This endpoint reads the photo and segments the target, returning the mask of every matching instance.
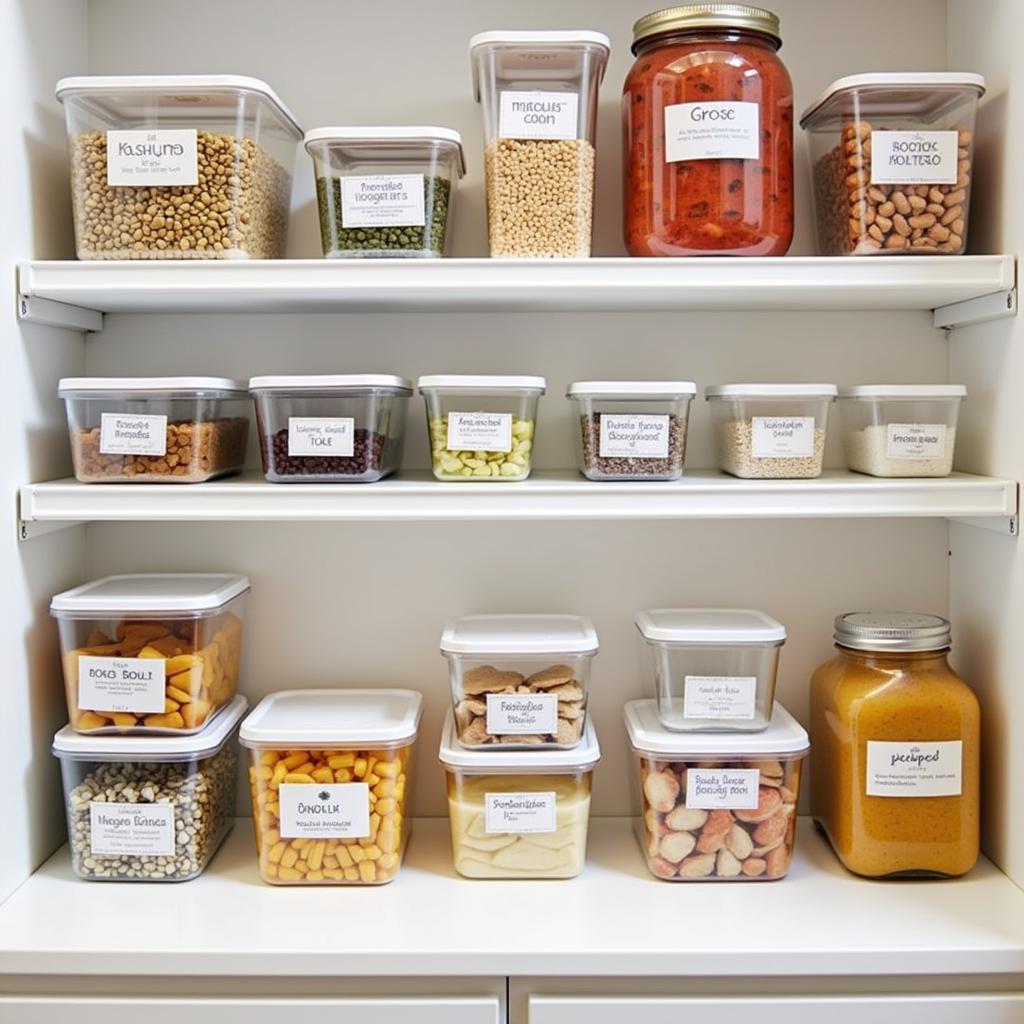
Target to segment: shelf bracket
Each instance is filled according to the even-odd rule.
[[[18,541],[28,541],[52,533],[77,526],[82,524],[77,521],[64,520],[58,521],[39,521],[19,519],[18,524]]]
[[[17,307],[18,319],[23,322],[84,332],[100,332],[103,327],[103,315],[100,311],[25,294],[19,294],[17,298]]]
[[[982,529],[1015,539],[1019,537],[1020,527],[1018,516],[1015,514],[1009,517],[961,518],[953,518],[949,521],[972,527]]]
[[[940,329],[951,330],[993,320],[1016,316],[1017,310],[1017,293],[1015,287],[1006,290],[938,307],[933,310],[934,326]]]

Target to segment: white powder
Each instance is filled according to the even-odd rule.
[[[938,458],[931,457],[913,458],[891,458],[888,453],[888,425],[883,424],[869,426],[862,430],[849,431],[846,438],[846,450],[849,469],[877,477],[939,477],[948,476],[952,470],[955,435],[955,428],[947,427],[945,433],[944,457]]]

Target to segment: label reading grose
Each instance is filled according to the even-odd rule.
[[[190,186],[198,184],[197,130],[193,129],[173,130],[142,130],[110,131],[106,132],[107,148],[107,185],[112,186]]]
[[[752,458],[801,457],[809,457],[813,455],[814,445],[815,421],[814,417],[752,417]]]
[[[161,803],[154,804],[90,802],[89,806],[90,820],[90,852],[95,855],[137,855],[172,856],[175,852],[174,805]]]
[[[448,418],[448,424],[446,445],[449,450],[467,450],[506,453],[512,451],[512,415],[504,413],[462,412],[450,412]]]
[[[129,712],[137,714],[162,714],[165,708],[166,662],[163,658],[128,658],[80,656],[78,660],[78,709],[105,712]]]
[[[757,159],[760,155],[760,126],[759,107],[757,103],[734,101],[709,101],[671,105],[664,107],[665,159],[666,163],[707,159]]]
[[[342,226],[347,228],[387,226],[420,227],[425,226],[424,176],[420,174],[404,175],[348,176],[341,178],[342,192]]]
[[[114,413],[101,413],[100,448],[101,454],[128,454],[164,456],[166,451],[167,415],[134,415]]]
[[[752,720],[756,714],[756,699],[757,677],[706,676],[686,675],[684,682],[684,717],[689,718]]]
[[[669,415],[612,414],[600,414],[599,457],[617,457],[647,459],[664,458],[668,457],[669,441]]]
[[[946,438],[947,428],[945,424],[904,424],[892,423],[887,425],[887,457],[891,459],[926,460],[941,460],[946,458]]]
[[[912,742],[891,742],[867,741],[866,795],[888,797],[926,797],[959,796],[962,791],[962,741]]]
[[[485,833],[490,834],[510,834],[549,833],[557,831],[556,808],[556,794],[552,792],[535,792],[531,793],[485,793]]]
[[[553,694],[487,694],[486,699],[486,732],[492,735],[536,734],[555,734],[558,726],[558,696]]]
[[[369,809],[369,787],[366,782],[333,784],[307,783],[282,783],[279,788],[280,818],[280,836],[290,838],[362,838],[370,836]]]
[[[692,809],[753,809],[758,807],[760,771],[756,769],[710,769],[688,768],[687,773],[686,807]]]
[[[351,457],[354,453],[354,418],[306,418],[290,417],[288,421],[288,456]]]
[[[958,133],[954,131],[872,131],[871,136],[871,179],[873,184],[955,184],[958,179]]]
[[[505,91],[500,94],[499,127],[498,134],[500,138],[523,139],[544,139],[553,140],[577,138],[578,94],[546,91]]]

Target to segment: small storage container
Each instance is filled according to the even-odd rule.
[[[566,395],[572,402],[580,423],[578,454],[580,472],[590,480],[675,480],[683,475],[689,407],[696,390],[694,382],[678,381],[582,381],[569,384]]]
[[[851,470],[878,477],[945,477],[952,472],[956,431],[960,405],[967,392],[963,385],[864,385],[843,390],[839,394],[847,462]]]
[[[242,724],[239,740],[249,751],[249,775],[260,878],[273,885],[337,884],[381,884],[392,880],[400,869],[411,823],[405,814],[410,795],[412,756],[423,702],[420,693],[403,689],[287,690],[266,696]]]
[[[432,375],[419,377],[418,387],[425,400],[434,477],[442,481],[518,481],[526,479],[531,472],[538,398],[545,393],[545,378],[532,376]]]
[[[598,650],[598,638],[592,624],[583,617],[556,614],[469,615],[451,621],[443,630],[440,649],[448,660],[457,740],[465,747],[512,749],[547,747],[574,748],[584,735],[591,663]]]
[[[720,469],[737,477],[781,479],[818,477],[822,472],[829,410],[839,390],[831,384],[728,384],[706,388],[706,399],[711,404]]]
[[[246,699],[237,695],[211,725],[195,736],[157,737],[86,737],[66,726],[55,735],[52,750],[61,765],[72,869],[80,879],[108,881],[186,881],[202,873],[233,825],[236,807],[237,754],[235,740],[239,721],[246,710]]]
[[[239,674],[245,601],[250,586],[246,576],[223,574],[177,574],[112,575],[56,595],[51,601],[50,612],[58,620],[70,724],[76,732],[102,734],[189,734],[198,732],[235,695]]]
[[[653,700],[636,700],[625,704],[625,725],[634,756],[633,802],[635,830],[652,875],[669,881],[768,880],[785,877],[790,867],[794,847],[801,766],[809,748],[807,733],[783,707],[776,703],[769,729],[757,734],[686,734],[666,730],[659,721]]]
[[[572,878],[581,872],[584,863],[589,816],[592,775],[601,755],[593,725],[588,722],[581,744],[570,751],[507,752],[468,751],[457,741],[455,716],[450,710],[446,716],[439,757],[446,774],[453,858],[456,871],[467,878],[515,878],[548,879]]]
[[[652,663],[657,714],[663,727],[672,731],[755,732],[768,728],[772,717],[780,650],[786,639],[785,626],[758,610],[704,608],[700,609],[657,609],[638,612],[635,621]]]
[[[591,31],[494,31],[477,34],[469,41],[475,99],[482,104],[485,141],[485,172],[490,252],[491,257],[588,257],[591,253],[598,92],[611,49],[607,35]]]
[[[153,378],[64,378],[59,381],[58,395],[65,401],[75,477],[81,482],[197,483],[238,472],[244,465],[249,423],[247,393],[244,382],[217,377],[161,377]]]
[[[305,135],[305,148],[313,160],[323,253],[328,258],[390,257],[443,257],[451,234],[451,214],[457,182],[466,173],[460,133],[451,129],[431,126],[403,127],[330,127],[314,129]]]
[[[974,154],[974,126],[978,102],[986,87],[982,75],[956,72],[865,73],[836,80],[803,115],[800,124],[809,134],[819,251],[826,255],[962,254],[966,249]]]
[[[65,108],[78,259],[259,259],[284,257],[295,155],[302,132],[294,117],[266,82],[242,76],[160,75],[64,78],[57,84],[56,95]]]
[[[301,482],[363,483],[377,481],[397,470],[401,461],[408,399],[412,394],[412,383],[398,376],[361,374],[357,375],[263,376],[251,378],[248,386],[255,400],[263,466],[267,480],[278,483]]]

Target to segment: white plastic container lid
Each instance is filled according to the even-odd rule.
[[[968,391],[964,385],[861,385],[842,389],[839,393],[839,399],[886,400],[932,400],[965,399]]]
[[[503,654],[558,654],[583,655],[596,653],[599,647],[597,634],[591,622],[581,616],[554,614],[495,614],[466,616],[449,621],[441,635],[440,649],[443,654],[480,655]]]
[[[328,143],[343,152],[359,153],[364,150],[384,153],[390,149],[413,146],[418,143],[454,145],[458,149],[460,178],[465,174],[465,162],[461,134],[453,129],[436,126],[327,126],[310,130],[304,137],[304,148],[311,153],[311,144]]]
[[[696,383],[689,381],[579,381],[568,384],[566,398],[583,397],[625,399],[675,399],[690,398],[696,395]]]
[[[786,639],[786,629],[781,623],[760,611],[748,609],[694,608],[665,609],[640,610],[635,617],[635,624],[646,640],[683,645],[782,644]]]
[[[400,376],[384,374],[352,374],[348,375],[291,375],[259,376],[251,378],[248,385],[250,391],[268,390],[299,391],[315,390],[348,391],[384,390],[396,394],[408,396],[412,394],[412,385],[410,381]]]
[[[807,753],[810,745],[807,732],[777,700],[768,729],[757,733],[674,732],[664,728],[657,716],[656,703],[652,698],[627,702],[624,708],[624,719],[628,736],[633,749],[638,754],[682,760],[697,759],[736,759],[773,758],[784,756],[800,756]]]
[[[159,614],[202,613],[218,609],[234,598],[250,589],[249,578],[243,575],[207,573],[199,574],[128,574],[108,576],[61,593],[52,598],[50,606],[51,615],[78,618],[91,618],[128,615],[135,613]]]
[[[544,395],[546,388],[546,381],[544,377],[536,376],[526,376],[441,374],[421,376],[416,383],[421,392],[429,390],[474,393],[491,391],[496,392],[536,392]]]
[[[145,378],[123,377],[103,377],[61,378],[58,383],[58,395],[62,397],[75,397],[79,395],[101,394],[108,395],[133,394],[178,394],[190,396],[198,394],[215,394],[228,397],[245,397],[248,390],[244,381],[220,377],[197,376],[193,377],[155,377]]]
[[[405,689],[302,689],[276,692],[265,697],[242,723],[239,741],[246,747],[330,748],[402,745],[415,739],[422,711],[422,695],[416,691]]]
[[[705,389],[706,400],[734,398],[800,399],[833,399],[837,397],[838,389],[835,385],[827,384],[740,383],[709,386]]]

